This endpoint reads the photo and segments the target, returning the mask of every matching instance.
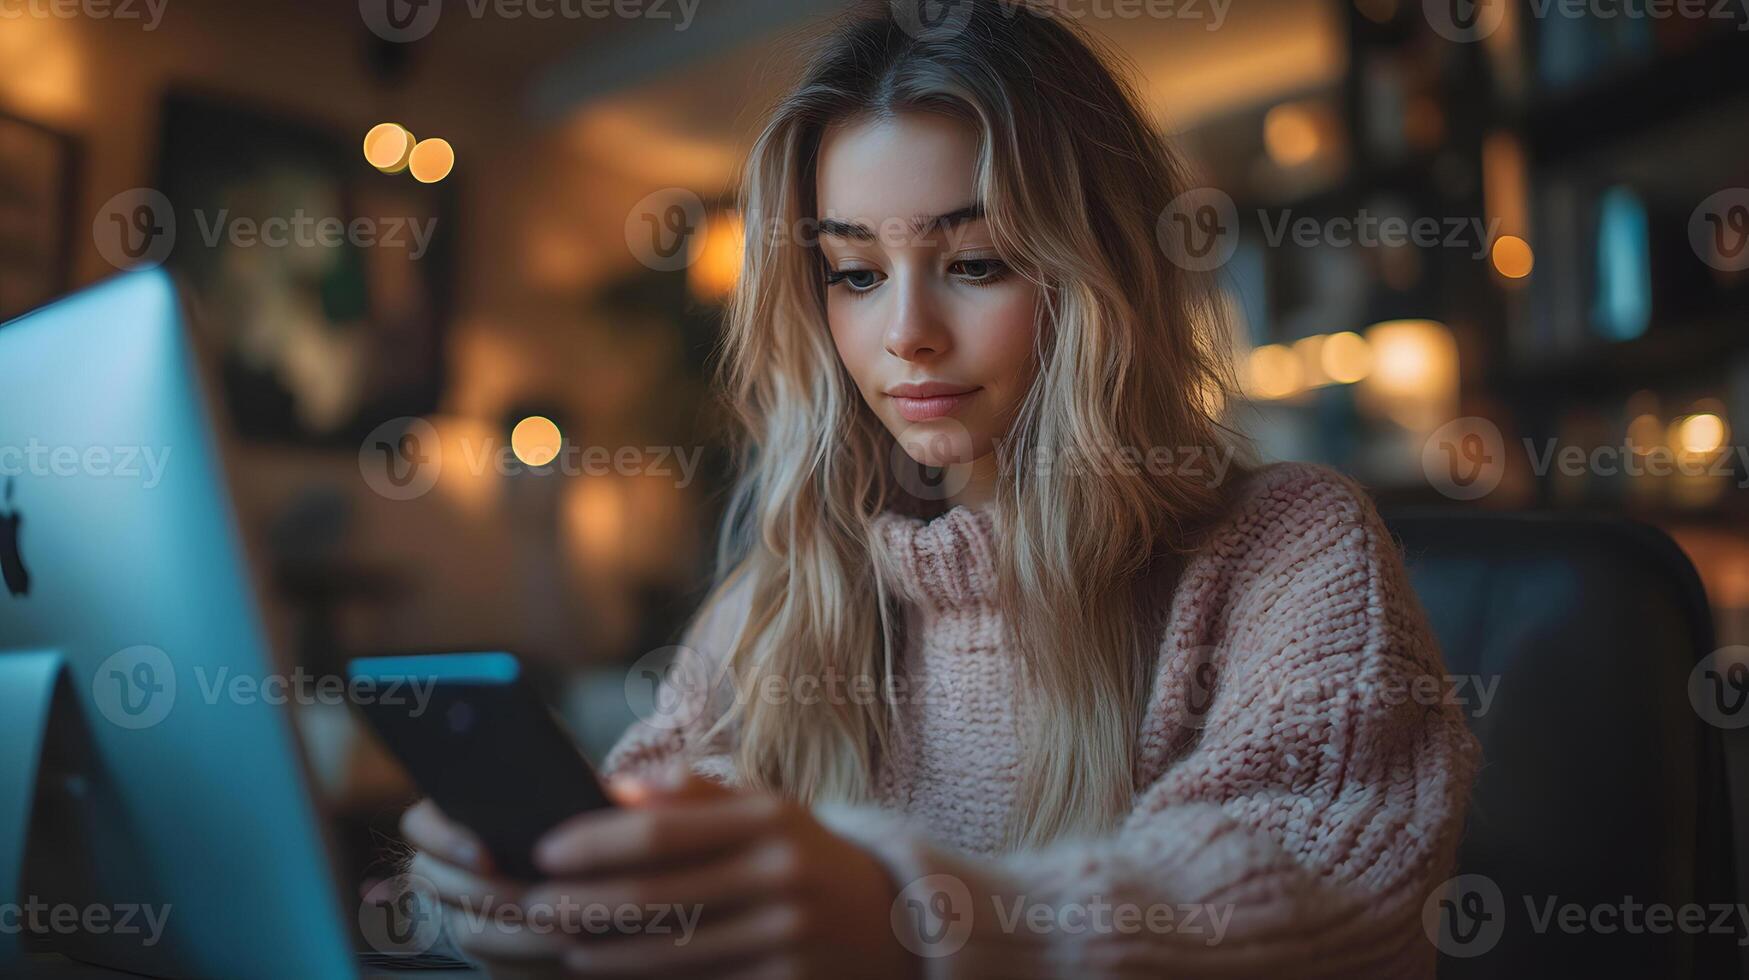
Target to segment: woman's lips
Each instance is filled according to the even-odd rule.
[[[936,385],[900,386],[889,392],[895,403],[899,414],[909,422],[917,423],[945,417],[956,411],[965,402],[981,388],[957,389]]]

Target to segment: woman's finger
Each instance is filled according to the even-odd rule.
[[[535,848],[536,865],[553,878],[588,878],[625,870],[677,864],[743,846],[753,838],[769,831],[783,811],[775,798],[753,794],[733,794],[703,802],[598,811],[572,818],[544,836]]]
[[[649,931],[607,942],[585,940],[572,946],[565,954],[565,964],[580,976],[666,976],[696,973],[716,976],[788,949],[805,937],[805,913],[798,904],[782,902],[759,904],[723,921],[688,933],[683,926],[661,932]]]
[[[490,861],[484,847],[470,831],[446,817],[430,798],[421,800],[403,814],[400,825],[401,831],[406,840],[419,850],[437,855],[453,865],[485,873],[490,870]]]
[[[496,914],[484,914],[448,907],[445,912],[445,929],[450,940],[467,955],[487,965],[513,965],[526,966],[541,964],[557,967],[574,941],[573,937],[555,929],[529,927],[507,911]]]
[[[445,906],[489,913],[501,905],[519,906],[527,886],[508,880],[481,875],[469,869],[457,867],[427,852],[421,851],[416,853],[407,870],[408,874],[425,879],[430,883]]]
[[[618,910],[637,909],[639,916],[632,931],[640,933],[653,922],[662,935],[671,935],[677,927],[693,928],[708,909],[713,919],[723,913],[798,895],[802,873],[800,852],[786,841],[774,840],[710,862],[637,876],[547,883],[529,888],[521,904],[528,917],[557,916],[577,921],[591,914],[600,922]]]

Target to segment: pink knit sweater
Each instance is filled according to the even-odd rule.
[[[1322,466],[1281,464],[1260,469],[1237,488],[1236,504],[1185,568],[1173,594],[1147,714],[1137,741],[1133,809],[1115,832],[1101,839],[1068,839],[1028,853],[999,853],[998,840],[1017,785],[1016,671],[1007,629],[993,603],[992,528],[988,512],[957,508],[929,522],[884,514],[878,528],[896,556],[909,617],[904,657],[910,688],[940,695],[902,699],[900,750],[880,765],[876,805],[819,804],[821,822],[877,855],[904,890],[893,909],[893,926],[934,976],[995,977],[1159,976],[1431,978],[1436,952],[1421,925],[1424,902],[1450,872],[1480,748],[1455,706],[1444,700],[1443,663],[1389,535],[1358,486]],[[725,744],[699,745],[708,716],[678,728],[637,723],[610,753],[605,769],[632,773],[684,759],[697,771],[731,783],[737,779]],[[746,611],[725,600],[688,640],[706,661],[720,658]]]

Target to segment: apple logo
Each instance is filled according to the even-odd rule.
[[[29,573],[24,564],[19,542],[19,530],[22,524],[22,516],[12,505],[14,493],[14,479],[8,477],[3,500],[10,510],[0,513],[0,571],[9,592],[14,596],[24,596],[28,594],[30,583]]]

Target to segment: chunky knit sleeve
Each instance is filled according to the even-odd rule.
[[[632,678],[633,690],[641,680],[653,683],[650,699],[634,698],[635,721],[610,750],[600,769],[606,776],[644,775],[675,768],[686,768],[699,775],[730,785],[738,782],[732,758],[732,732],[712,732],[713,725],[729,709],[733,686],[723,672],[736,638],[747,617],[749,590],[744,579],[716,590],[684,636],[673,658],[659,675]]]
[[[1442,662],[1393,543],[1364,495],[1351,482],[1321,467],[1267,468],[1179,584],[1139,754],[1134,810],[1109,836],[1061,841],[1044,849],[984,859],[941,846],[887,810],[826,804],[815,809],[825,824],[878,855],[903,890],[893,908],[893,926],[934,977],[1432,977],[1436,952],[1421,926],[1423,903],[1450,872],[1480,748],[1446,692]]]

